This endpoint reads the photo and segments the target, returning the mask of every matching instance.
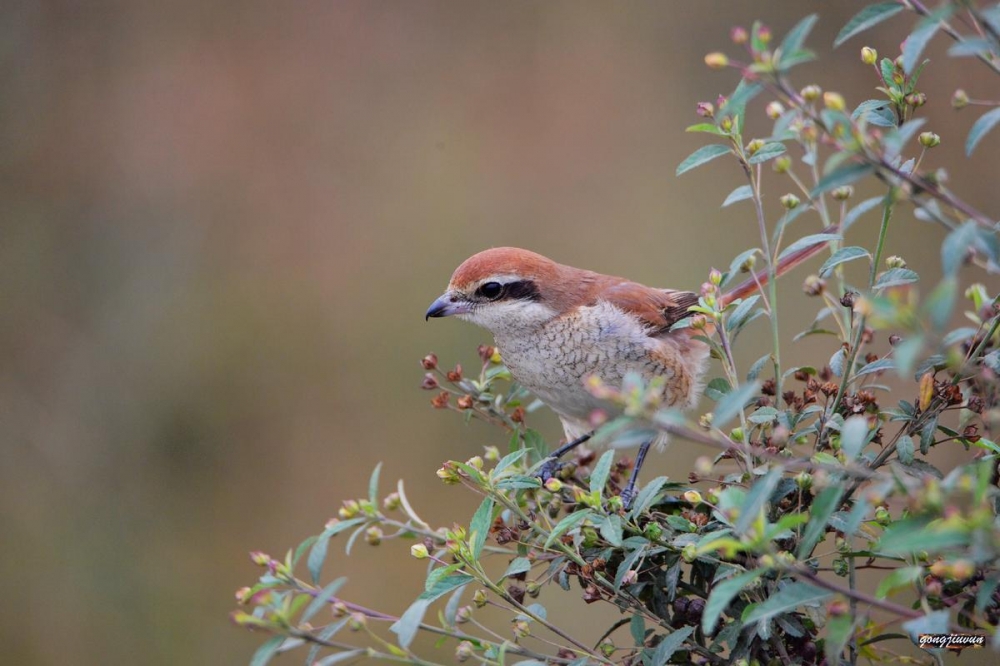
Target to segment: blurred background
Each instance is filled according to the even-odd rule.
[[[0,637],[6,664],[244,663],[262,639],[229,624],[234,591],[259,575],[245,554],[257,548],[276,555],[322,528],[344,499],[364,495],[370,469],[382,460],[385,491],[405,476],[411,500],[433,525],[469,519],[478,500],[433,475],[443,460],[468,458],[506,437],[430,408],[418,361],[427,351],[474,368],[485,332],[453,320],[423,322],[423,313],[461,259],[487,246],[519,244],[569,263],[658,285],[692,289],[755,240],[755,222],[746,203],[720,210],[725,195],[743,181],[737,164],[721,160],[677,179],[673,169],[705,139],[682,130],[697,121],[695,104],[732,91],[737,75],[704,68],[706,51],[729,50],[729,27],[762,18],[779,36],[808,11],[822,12],[810,44],[822,59],[795,71],[794,82],[841,91],[852,105],[876,94],[874,74],[858,60],[862,44],[893,58],[913,19],[904,15],[830,53],[836,31],[864,4],[789,1],[752,3],[428,2],[4,2],[0,8],[0,115],[0,433],[0,528],[2,535]],[[977,111],[952,112],[947,101],[956,86],[976,97],[995,97],[996,83],[976,61],[944,59],[945,37],[935,39],[923,81],[933,128],[944,140],[924,164],[947,165],[959,194],[986,211],[1000,210],[994,167],[1000,134],[987,137],[972,160],[961,159],[961,145]],[[325,573],[349,575],[345,597],[400,613],[421,589],[424,566],[406,556],[407,543],[387,543],[375,550],[362,544],[349,559],[335,546]],[[934,269],[942,230],[917,221],[903,208],[890,234],[889,252]],[[818,307],[798,291],[808,268],[788,277],[782,324],[789,335],[805,327]],[[646,474],[685,479],[692,459],[707,452],[682,442],[647,464]],[[573,604],[581,635],[608,625],[609,612],[555,591],[543,595],[555,618],[561,603]],[[755,325],[742,343],[740,362],[752,363],[766,343],[766,325]],[[787,363],[833,353],[828,339],[796,345]],[[772,221],[790,183],[774,178],[766,183]],[[530,421],[553,442],[561,435],[554,418],[541,414]],[[873,216],[851,230],[860,244],[870,243],[877,226]],[[760,136],[769,131],[760,100],[749,111]],[[803,234],[819,230],[813,219],[797,223]]]

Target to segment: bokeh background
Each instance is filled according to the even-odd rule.
[[[0,304],[0,525],[4,552],[0,562],[0,641],[7,664],[243,664],[262,639],[229,625],[234,591],[258,575],[245,553],[255,548],[278,554],[320,528],[345,498],[362,496],[371,467],[382,460],[384,483],[405,476],[411,500],[434,525],[469,519],[477,500],[433,476],[442,460],[471,456],[505,437],[430,408],[418,360],[432,349],[446,362],[474,366],[484,332],[455,321],[423,322],[423,313],[463,257],[491,245],[518,244],[570,263],[658,285],[693,288],[755,240],[750,206],[718,207],[742,178],[738,166],[721,160],[678,179],[674,167],[704,139],[684,132],[698,102],[732,90],[737,77],[703,67],[705,51],[728,48],[728,28],[762,17],[779,36],[808,11],[822,12],[811,43],[823,58],[796,71],[795,82],[839,90],[854,104],[873,95],[874,75],[857,57],[863,43],[893,57],[913,18],[902,16],[831,54],[832,37],[862,3],[774,2],[198,2],[4,2],[0,8]],[[983,210],[1000,210],[995,157],[1000,135],[988,136],[972,160],[961,159],[960,146],[977,113],[951,111],[948,96],[961,85],[974,97],[996,97],[996,84],[974,60],[947,60],[938,37],[925,78],[929,114],[944,143],[926,159],[948,167],[958,192]],[[420,590],[424,566],[405,555],[407,544],[392,543],[345,558],[337,547],[326,572],[349,575],[348,597],[399,613]],[[889,247],[916,265],[934,265],[941,232],[901,210]],[[804,327],[816,308],[798,292],[805,270],[782,284],[789,300],[783,324],[789,334]],[[681,443],[648,464],[648,472],[682,479],[699,449]],[[572,621],[583,636],[607,625],[608,609],[578,607]],[[751,363],[767,340],[762,325],[745,339],[740,362]],[[833,351],[828,340],[795,346],[790,362]],[[766,186],[773,218],[788,183],[774,179]],[[532,423],[555,441],[556,420],[541,414]],[[873,217],[852,231],[863,244],[876,232]],[[578,600],[553,591],[544,600],[555,609]],[[761,135],[768,130],[760,101],[750,112]]]

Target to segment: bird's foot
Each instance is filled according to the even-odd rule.
[[[629,484],[621,491],[620,497],[623,509],[627,511],[631,510],[634,501],[637,493],[633,484]]]
[[[545,461],[535,474],[535,476],[541,480],[543,484],[551,478],[555,477],[559,470],[563,467],[564,463],[560,462],[558,458],[554,457],[549,457]]]

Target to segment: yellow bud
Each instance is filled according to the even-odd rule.
[[[869,65],[874,65],[878,59],[878,55],[877,51],[873,48],[866,46],[861,49],[861,59],[864,64]]]
[[[829,109],[836,111],[843,111],[846,106],[845,100],[841,94],[834,92],[827,92],[823,94],[824,105]]]
[[[714,69],[720,69],[726,67],[729,63],[728,57],[724,53],[718,52],[714,52],[706,55],[705,58],[705,62],[708,67]]]
[[[429,556],[429,552],[427,548],[424,544],[415,544],[411,546],[410,551],[411,556],[417,559],[424,559]]]

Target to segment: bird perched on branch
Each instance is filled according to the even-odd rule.
[[[594,396],[586,387],[586,380],[593,375],[609,386],[620,386],[626,374],[636,373],[647,381],[662,377],[664,404],[684,409],[692,408],[699,398],[710,349],[688,328],[671,329],[677,322],[691,315],[689,308],[699,302],[696,292],[653,288],[621,278],[563,265],[531,251],[503,246],[472,255],[455,270],[445,293],[431,304],[425,318],[455,316],[490,330],[510,374],[560,416],[567,441],[540,469],[542,480],[554,473],[558,457],[587,440],[592,433],[591,416],[597,409],[608,413],[611,406]],[[640,467],[650,446],[663,438],[643,443],[622,498],[625,507],[631,504]],[[767,279],[765,273],[722,296],[724,305],[757,290]],[[776,271],[781,274],[822,249],[822,243],[789,256]]]

